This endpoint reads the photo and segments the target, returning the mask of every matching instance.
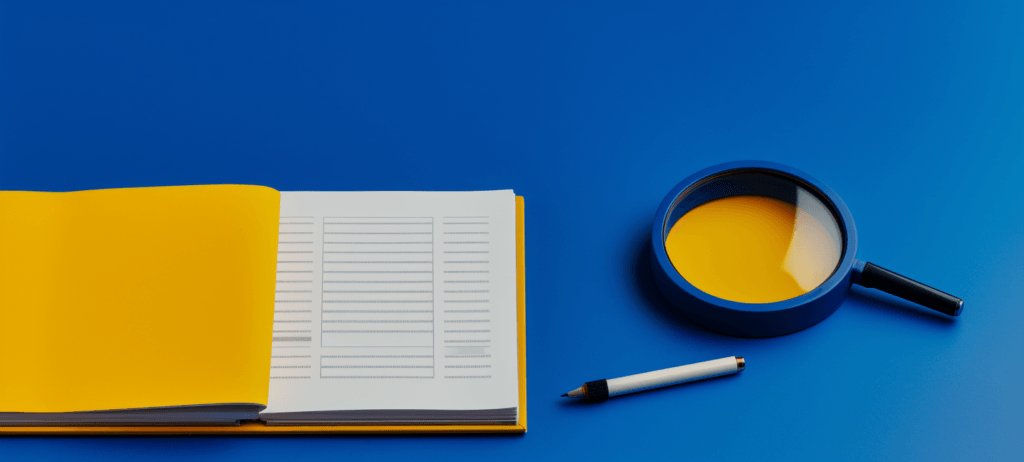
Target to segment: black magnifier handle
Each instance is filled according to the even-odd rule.
[[[864,287],[877,289],[890,294],[951,316],[959,316],[963,307],[963,300],[868,262],[865,262],[858,284]]]

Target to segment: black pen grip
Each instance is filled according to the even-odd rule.
[[[857,284],[867,288],[874,288],[934,310],[952,316],[959,316],[963,307],[963,300],[881,267],[868,262],[866,263]]]

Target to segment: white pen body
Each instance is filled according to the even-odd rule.
[[[741,371],[736,356],[719,359],[643,373],[607,380],[608,392],[609,397],[660,387],[710,378],[736,373]]]

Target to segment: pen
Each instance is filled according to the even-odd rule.
[[[661,387],[737,373],[745,369],[745,361],[743,357],[732,356],[724,358],[643,373],[612,379],[592,381],[586,383],[581,387],[562,395],[562,397],[581,398],[590,401],[603,401],[611,397]]]

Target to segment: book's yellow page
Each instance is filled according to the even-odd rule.
[[[266,403],[268,394],[280,196],[276,190],[259,186],[217,185],[99,190],[62,193],[0,191],[0,412],[62,412],[223,403]]]

